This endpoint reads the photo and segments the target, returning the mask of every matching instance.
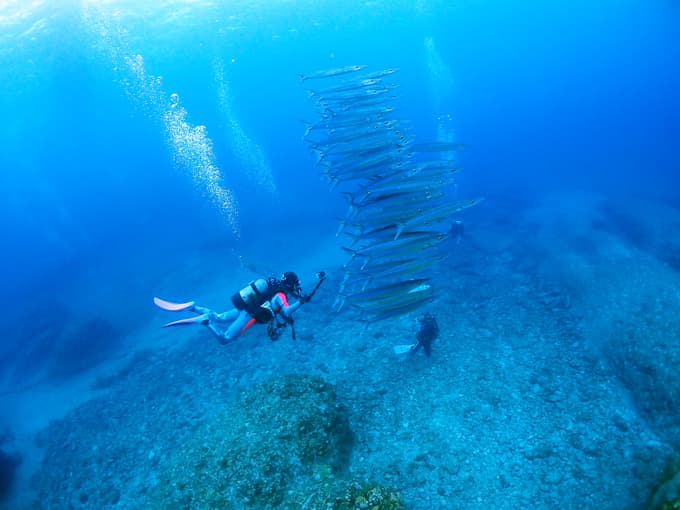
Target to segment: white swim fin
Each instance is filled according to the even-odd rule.
[[[398,345],[393,347],[394,351],[394,353],[398,355],[400,354],[404,354],[411,351],[411,350],[415,348],[417,344],[413,344],[409,345]]]

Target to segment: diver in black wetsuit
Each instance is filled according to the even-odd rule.
[[[413,345],[410,351],[411,355],[415,354],[420,348],[422,348],[426,356],[430,358],[431,352],[431,347],[432,343],[439,335],[439,329],[436,318],[428,312],[419,320],[419,328],[416,334],[417,343]]]
[[[451,226],[450,233],[451,237],[456,240],[459,244],[464,234],[464,224],[462,220],[455,220]]]
[[[403,354],[407,353],[413,355],[422,348],[426,356],[430,358],[432,342],[439,336],[439,328],[436,320],[434,316],[427,311],[418,321],[418,330],[416,333],[416,343],[408,345],[400,345],[394,346],[394,350],[395,354]]]

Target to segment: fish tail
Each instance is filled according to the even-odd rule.
[[[340,192],[347,200],[350,205],[354,205],[353,194],[353,193],[344,191],[346,192]]]
[[[340,225],[336,233],[336,237],[340,235],[344,230],[347,225],[347,223],[345,220],[341,220],[340,223]]]
[[[325,157],[324,152],[318,149],[312,149],[316,154],[317,159],[314,166],[319,166],[323,161]]]
[[[330,190],[334,189],[338,182],[335,177],[334,177],[330,174],[328,170],[326,170],[322,172],[326,180],[327,184]]]
[[[341,295],[338,295],[333,305],[335,312],[339,312],[341,310],[345,303],[345,297]]]
[[[313,123],[300,119],[300,123],[301,121],[306,127],[304,135],[302,136],[302,140],[304,140],[310,135],[312,127],[313,127]]]

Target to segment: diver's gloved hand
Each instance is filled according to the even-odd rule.
[[[304,304],[310,301],[311,300],[311,296],[305,295],[301,295],[299,298],[300,303],[303,304]]]

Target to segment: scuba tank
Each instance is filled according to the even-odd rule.
[[[239,310],[245,310],[249,308],[249,305],[255,301],[259,301],[260,296],[268,289],[268,284],[266,280],[262,279],[258,279],[251,282],[245,287],[231,297],[231,300],[235,308]],[[257,303],[257,306],[262,303]]]

